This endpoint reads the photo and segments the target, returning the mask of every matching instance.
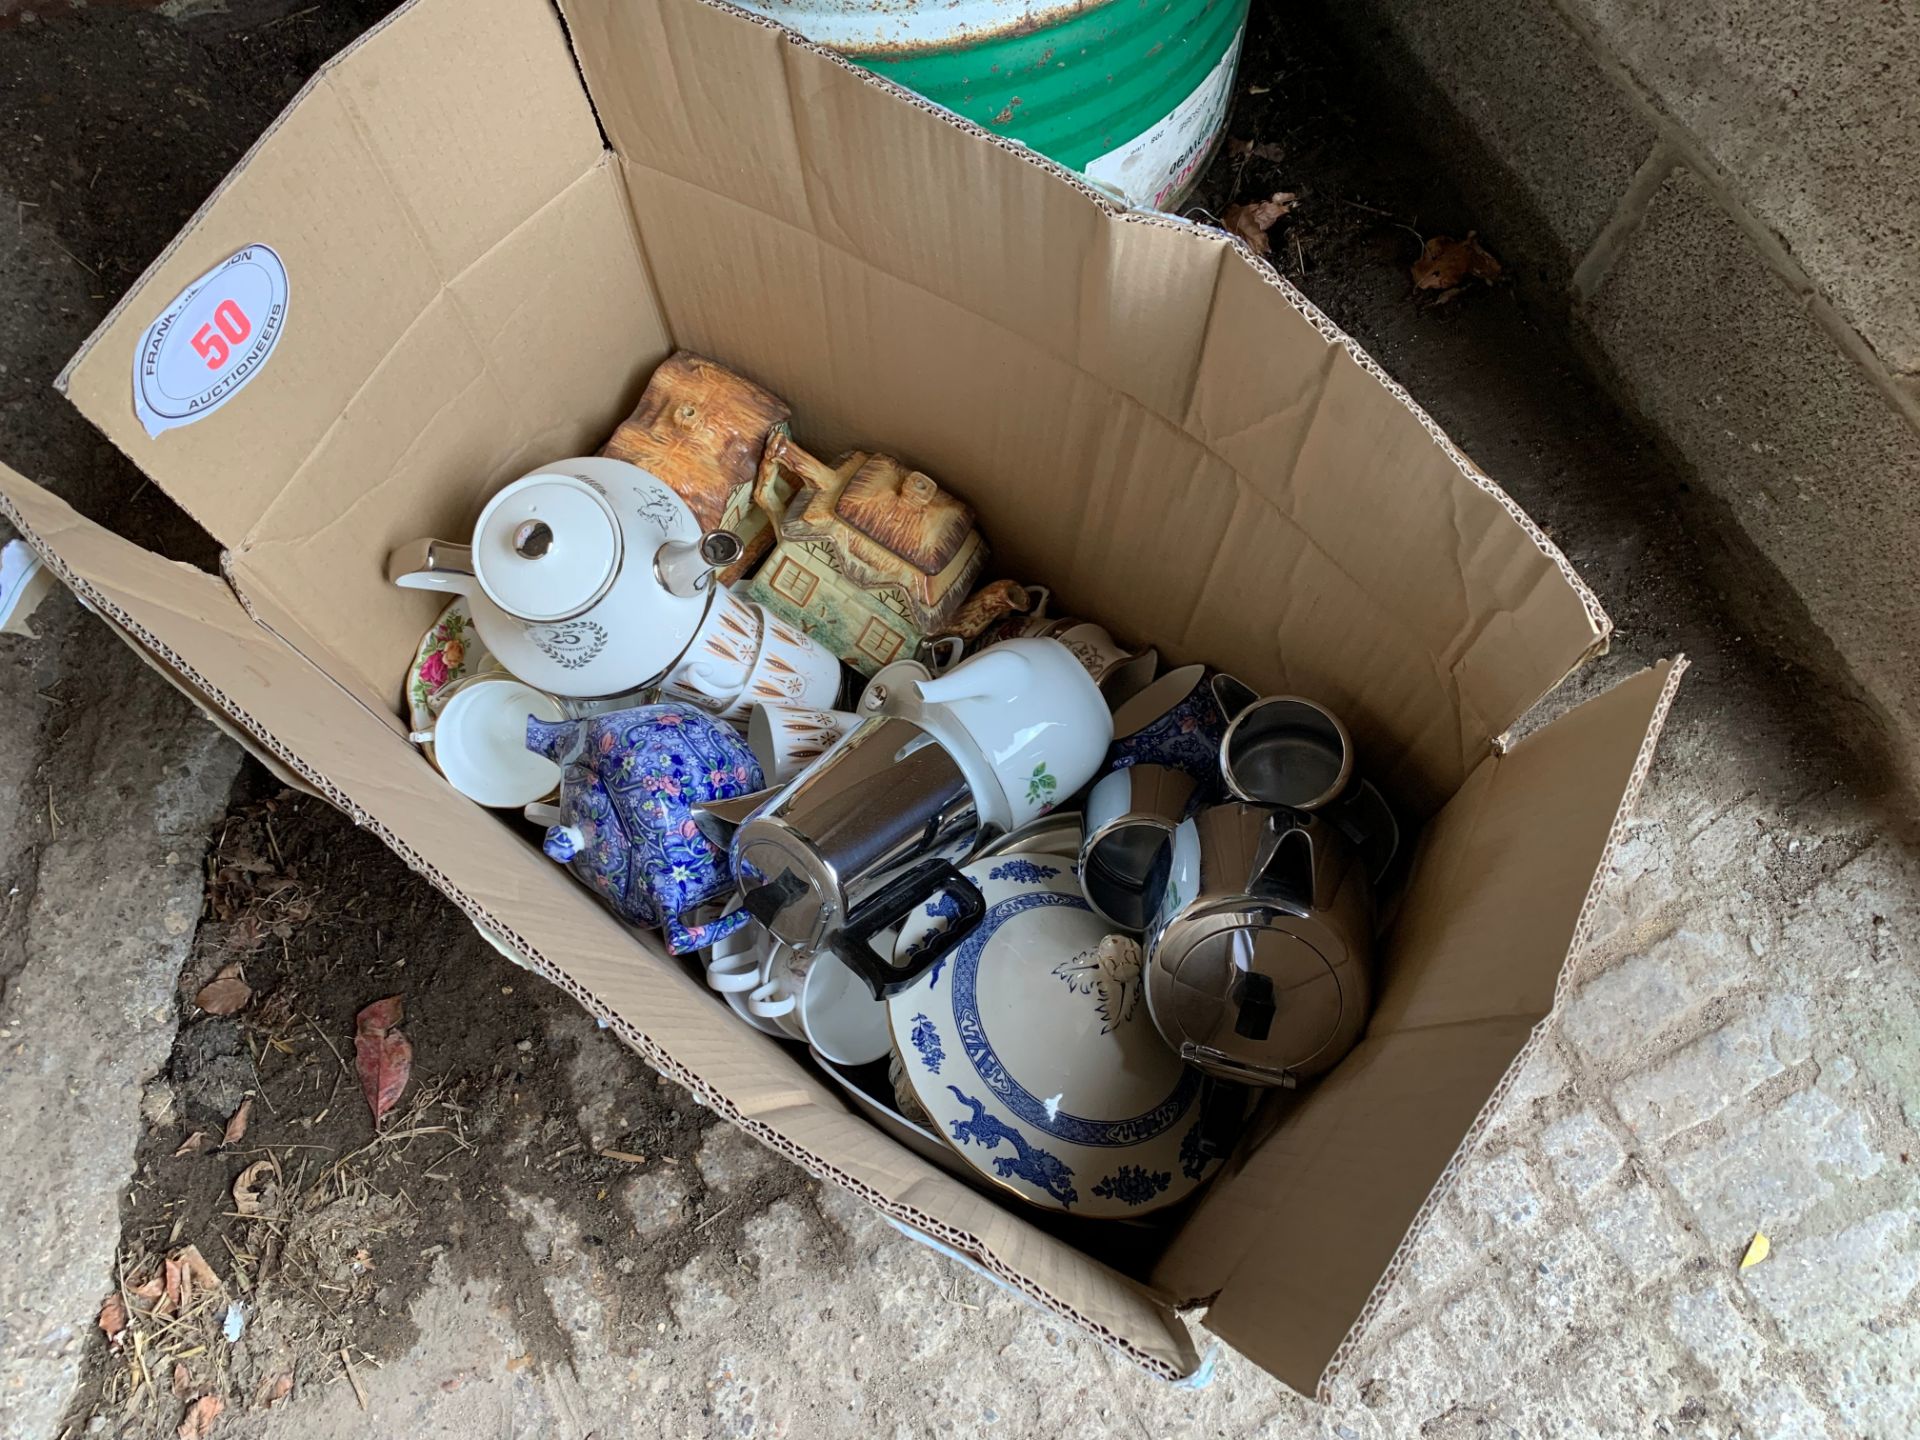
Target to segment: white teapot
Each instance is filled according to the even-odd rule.
[[[623,694],[654,682],[676,662],[693,638],[712,599],[715,572],[740,557],[742,542],[726,530],[701,534],[691,507],[664,482],[633,464],[600,456],[561,460],[502,488],[478,516],[470,546],[425,539],[397,548],[388,559],[388,579],[398,586],[464,595],[482,640],[515,678],[556,696],[595,697]]]

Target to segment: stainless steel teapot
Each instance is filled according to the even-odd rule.
[[[1150,1015],[1164,1038],[1188,1062],[1218,1078],[1256,1085],[1289,1086],[1330,1069],[1358,1040],[1372,1003],[1373,904],[1367,872],[1352,844],[1325,819],[1280,807],[1233,803],[1204,808],[1175,830],[1168,879],[1148,924],[1145,990]]]

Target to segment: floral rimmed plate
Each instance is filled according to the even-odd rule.
[[[434,696],[451,684],[469,675],[504,669],[484,644],[472,622],[466,597],[456,597],[449,603],[423,637],[406,676],[405,691],[410,727],[415,732],[430,728],[434,718],[431,705]]]
[[[889,1001],[889,1021],[908,1087],[936,1130],[981,1176],[1037,1205],[1095,1218],[1138,1217],[1182,1200],[1206,1177],[1212,1163],[1199,1153],[1199,1076],[1164,1043],[1148,1015],[1141,984],[1139,944],[1113,931],[1086,904],[1070,857],[1023,853],[978,860],[962,868],[986,900],[986,918],[954,952]],[[908,950],[946,924],[938,898],[903,924],[897,944]]]

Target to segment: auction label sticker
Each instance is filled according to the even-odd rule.
[[[277,252],[262,243],[241,248],[182,292],[148,328],[134,357],[134,410],[150,436],[195,422],[221,407],[259,374],[284,332],[288,298],[287,274]]]

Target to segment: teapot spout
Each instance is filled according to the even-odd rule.
[[[696,541],[667,541],[656,553],[654,561],[656,575],[662,585],[677,597],[692,597],[707,589],[715,572],[737,561],[744,552],[744,543],[730,531],[715,530],[705,533]]]
[[[691,808],[691,817],[703,836],[717,849],[723,852],[729,851],[734,834],[742,823],[778,794],[778,787],[770,787],[743,796],[695,804]]]
[[[925,704],[939,704],[991,695],[1016,693],[1029,682],[1032,666],[1026,656],[1011,648],[988,647],[939,678],[918,682],[919,699]]]
[[[589,721],[582,719],[547,722],[529,714],[525,735],[525,748],[563,766],[575,760],[584,748]]]

